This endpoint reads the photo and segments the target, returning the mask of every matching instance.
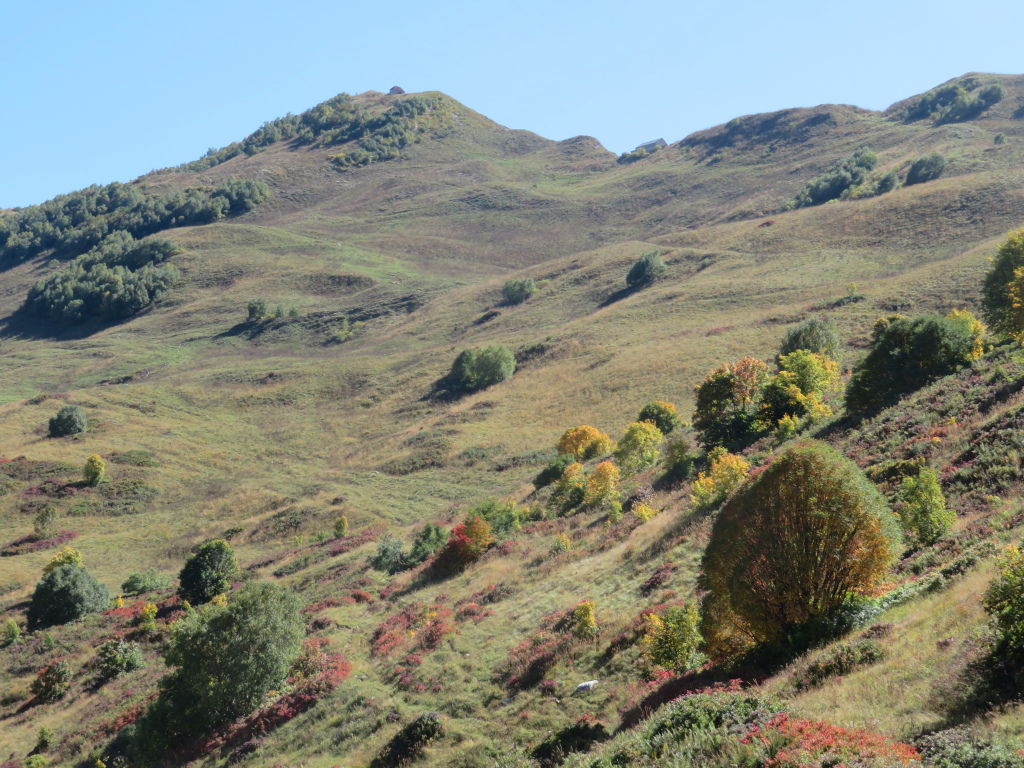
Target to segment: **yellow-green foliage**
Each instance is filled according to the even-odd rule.
[[[990,270],[985,276],[982,292],[982,309],[985,320],[995,332],[1009,336],[1017,336],[1024,328],[1024,314],[1013,305],[1021,303],[1021,287],[1017,271],[1024,267],[1024,228],[1009,233],[1007,240],[1000,247]]]
[[[618,498],[619,470],[611,461],[603,461],[598,464],[586,480],[585,503],[589,505],[600,505]]]
[[[572,541],[566,533],[563,532],[556,535],[555,542],[552,547],[552,553],[558,554],[572,550]]]
[[[615,460],[622,468],[626,472],[631,474],[648,468],[654,465],[658,459],[660,447],[663,440],[663,434],[653,423],[644,421],[630,424],[623,437],[619,442],[614,453]]]
[[[936,472],[926,467],[921,468],[917,476],[910,476],[903,479],[898,493],[899,503],[894,507],[905,529],[919,543],[929,545],[934,543],[949,532],[956,519],[956,513],[947,507]]]
[[[695,388],[695,408],[693,416],[693,426],[703,444],[707,446],[727,445],[746,440],[753,431],[760,392],[769,376],[768,367],[764,362],[748,356],[732,364],[724,364],[707,375],[702,383]]]
[[[21,630],[14,618],[8,618],[5,622],[1,631],[0,629],[0,647],[7,647],[18,643],[21,637]]]
[[[83,469],[83,479],[86,484],[90,486],[96,486],[102,481],[105,471],[105,464],[99,455],[95,454],[88,457]]]
[[[985,351],[984,337],[987,333],[986,325],[967,309],[953,309],[946,315],[947,319],[963,325],[973,337],[974,342],[972,350],[967,354],[967,359],[973,361],[981,358]],[[1016,270],[1014,274],[1016,282]]]
[[[344,514],[340,514],[335,520],[333,533],[334,533],[335,538],[343,538],[349,535],[349,522],[347,516]]]
[[[136,625],[141,630],[145,632],[155,632],[157,628],[156,622],[157,606],[152,603],[147,603],[140,611],[136,619]]]
[[[634,504],[631,511],[643,524],[649,521],[658,514],[658,510],[642,502]]]
[[[70,547],[64,547],[60,552],[53,556],[44,568],[42,573],[46,574],[64,565],[73,565],[79,567],[83,567],[83,563],[81,553],[77,550]]]
[[[606,454],[611,450],[613,443],[609,436],[588,425],[582,425],[566,431],[559,439],[557,445],[557,451],[560,455],[564,454],[571,455],[578,460],[582,461]]]
[[[596,607],[594,601],[589,600],[580,603],[573,611],[573,633],[577,638],[586,639],[596,637],[598,630],[598,624],[595,613]]]
[[[649,665],[680,672],[693,668],[699,657],[698,653],[702,640],[699,629],[700,615],[694,604],[688,604],[682,607],[669,607],[660,617],[653,613],[647,614],[644,635],[642,639],[643,655]]]
[[[693,484],[690,498],[696,508],[703,509],[710,508],[722,502],[731,491],[744,481],[751,465],[741,457],[721,450],[712,454],[708,473],[701,472]]]
[[[663,434],[667,435],[682,424],[681,420],[673,403],[661,401],[653,401],[646,404],[639,412],[636,421],[640,422],[647,421],[653,423]]]
[[[555,486],[551,499],[553,505],[566,509],[574,507],[581,503],[585,496],[585,473],[582,465],[577,462],[569,465],[565,470]]]
[[[1001,640],[1007,650],[1014,653],[1024,652],[1024,555],[1017,546],[1009,546],[1003,556],[999,565],[999,571],[984,594],[983,603],[986,611],[994,618],[999,630]]]
[[[784,417],[807,417],[812,421],[831,416],[832,410],[822,403],[822,398],[836,389],[839,379],[839,364],[830,357],[800,349],[779,358],[779,373],[766,384],[763,390],[759,420],[763,429],[773,430]]]

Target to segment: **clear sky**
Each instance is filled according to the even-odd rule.
[[[1024,4],[1018,0],[960,2],[912,0],[865,0],[860,3],[795,0],[785,3],[743,0],[716,3],[573,0],[502,2],[348,2],[336,0],[176,0],[170,3],[147,0],[7,0],[3,5],[4,119],[0,120],[0,207],[25,206],[94,183],[129,180],[153,169],[183,163],[247,135],[266,120],[305,109],[340,92],[356,93],[399,85],[408,91],[441,90],[507,127],[528,129],[554,140],[589,134],[617,153],[659,136],[671,141],[740,115],[822,103],[846,103],[876,110],[969,71],[1024,74]]]

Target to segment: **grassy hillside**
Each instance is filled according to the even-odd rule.
[[[359,144],[282,140],[201,170],[167,169],[132,183],[149,195],[217,186],[235,176],[268,184],[269,199],[245,214],[160,232],[184,249],[171,258],[183,282],[128,320],[59,324],[20,310],[31,284],[61,269],[72,255],[48,251],[6,269],[0,294],[0,458],[0,546],[29,536],[37,509],[51,503],[91,572],[114,591],[129,574],[153,567],[173,578],[194,546],[216,537],[229,538],[245,574],[293,587],[306,607],[311,636],[325,638],[354,665],[351,673],[323,700],[266,736],[207,750],[203,764],[366,765],[417,715],[434,710],[444,715],[447,734],[427,750],[423,765],[551,764],[539,745],[589,715],[605,726],[582,741],[591,747],[680,693],[728,680],[719,670],[644,680],[636,632],[643,609],[696,596],[696,575],[712,519],[689,502],[690,484],[660,480],[660,468],[625,480],[624,498],[638,492],[661,512],[648,523],[629,514],[613,525],[602,512],[530,520],[461,575],[441,581],[422,567],[391,576],[368,564],[387,534],[409,542],[426,521],[451,526],[482,500],[507,497],[527,506],[547,499],[531,483],[566,429],[587,422],[618,439],[644,403],[657,398],[691,413],[694,388],[715,365],[749,355],[770,360],[784,332],[806,318],[828,315],[841,330],[845,368],[859,360],[878,315],[977,309],[982,276],[1005,233],[1024,224],[1024,76],[971,75],[972,94],[997,81],[1007,92],[998,103],[961,121],[906,116],[913,99],[879,113],[836,104],[739,118],[632,162],[620,162],[589,136],[555,142],[500,126],[440,93],[422,94],[437,104],[409,121],[409,139],[395,158],[344,169],[331,159]],[[901,564],[891,587],[930,578],[968,551],[976,560],[932,591],[887,611],[883,661],[807,691],[794,684],[810,657],[778,670],[744,670],[742,676],[804,716],[901,740],[966,722],[1016,737],[1024,727],[1016,706],[953,709],[939,692],[963,688],[985,619],[977,600],[992,574],[995,549],[1019,538],[1019,467],[945,484],[960,519],[949,542]],[[145,598],[160,605],[159,632],[141,639],[146,668],[100,686],[89,663],[101,641],[132,632],[133,605],[41,632],[0,651],[0,754],[24,759],[43,725],[56,733],[50,764],[82,764],[92,747],[103,747],[154,692],[175,600],[169,588]],[[960,467],[978,439],[1002,446],[991,425],[1016,414],[1021,362],[1018,350],[1001,347],[969,373],[939,383],[865,426],[840,422],[821,433],[867,469],[889,462],[946,419],[956,420],[927,458],[937,470]],[[784,210],[805,184],[863,145],[878,153],[877,177],[936,151],[949,161],[941,178],[874,196]],[[433,396],[460,349],[506,344],[520,361],[513,379],[454,401]],[[28,597],[55,547],[0,557],[0,619],[22,620]],[[544,688],[508,686],[507,665],[514,646],[538,633],[559,645]],[[75,671],[69,696],[55,704],[33,704],[29,687],[39,668],[64,657]],[[595,601],[600,631],[592,640],[558,639],[553,621],[585,599]],[[667,275],[645,290],[626,292],[625,273],[642,253],[659,249]],[[47,438],[46,421],[67,403],[85,410],[89,430],[70,438]],[[534,277],[538,292],[517,307],[500,303],[505,280]],[[95,489],[76,485],[91,453],[107,461],[107,480]],[[369,116],[379,116],[405,98],[368,93],[352,99]],[[448,622],[437,643],[424,638],[427,612]],[[374,650],[376,628],[397,633],[394,651]],[[260,298],[271,316],[250,322],[246,306]],[[663,584],[642,587],[665,562],[675,566]],[[338,515],[349,518],[350,535],[332,537]],[[551,551],[560,532],[573,541],[567,552]],[[592,692],[573,694],[577,683],[600,679]],[[947,402],[955,392],[966,405],[954,413]],[[610,756],[632,733],[603,746]]]

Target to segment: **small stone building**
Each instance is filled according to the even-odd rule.
[[[643,143],[637,147],[634,151],[644,150],[646,153],[650,154],[658,149],[666,147],[668,143],[662,138],[661,138]]]

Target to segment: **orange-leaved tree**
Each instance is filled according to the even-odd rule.
[[[582,425],[565,431],[557,443],[557,452],[561,455],[571,455],[578,460],[583,461],[608,453],[611,449],[613,444],[609,436],[588,425]]]
[[[900,542],[899,528],[883,496],[855,464],[824,443],[809,440],[786,450],[728,500],[716,519],[702,562],[702,587],[706,589],[704,634],[710,655],[721,657],[752,643],[793,643],[819,630],[852,595],[869,595],[893,564]]]

